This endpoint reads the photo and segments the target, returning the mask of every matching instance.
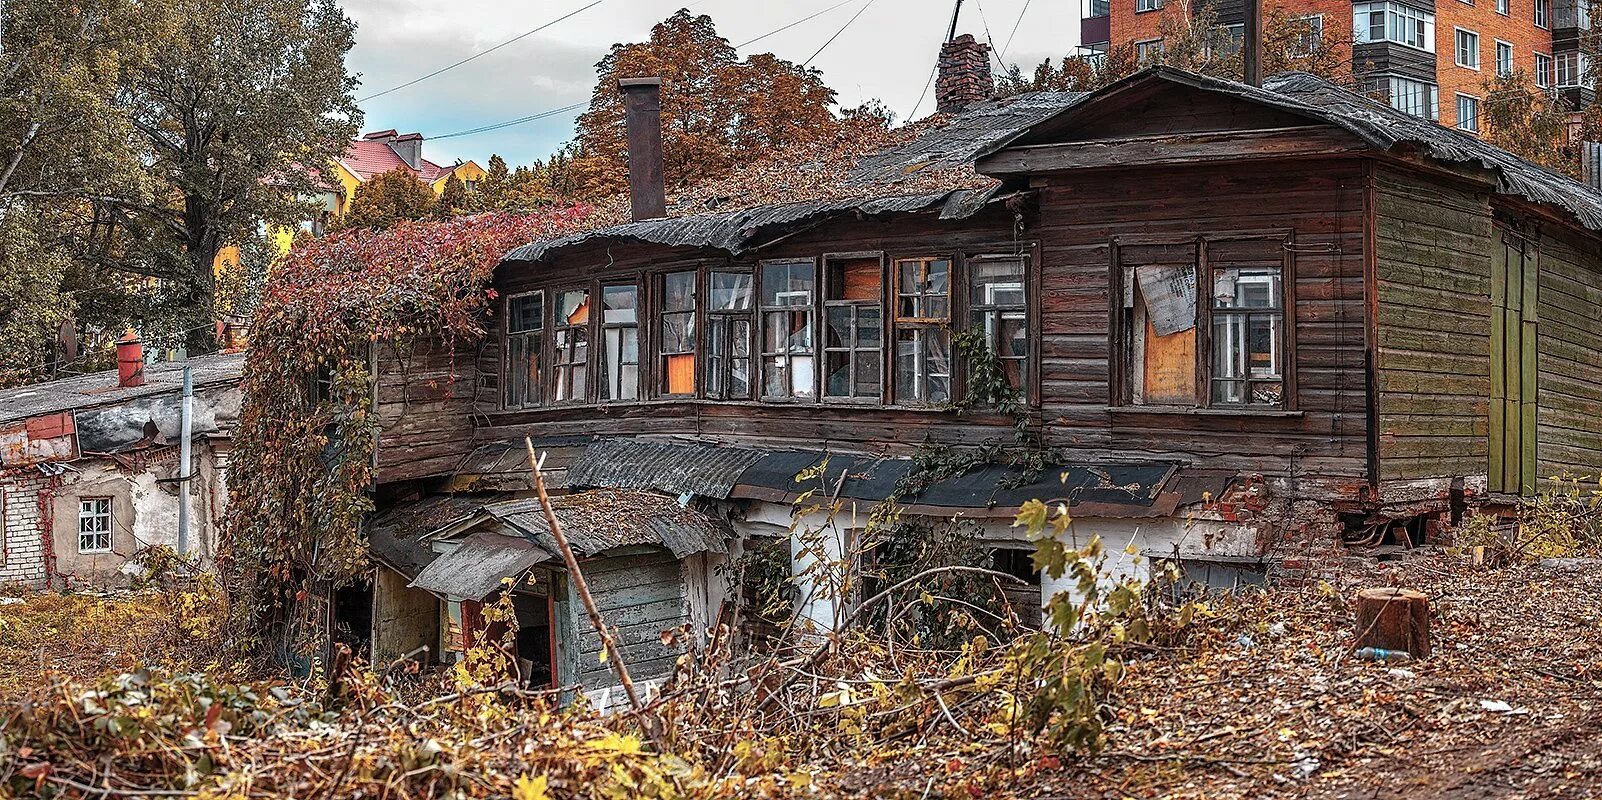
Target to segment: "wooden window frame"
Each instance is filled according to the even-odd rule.
[[[592,404],[598,394],[594,380],[595,342],[595,333],[598,314],[596,310],[596,281],[586,283],[556,287],[549,290],[550,352],[549,406],[562,406]],[[583,396],[560,399],[557,394],[562,369],[580,365],[579,361],[563,362],[559,360],[562,350],[557,337],[564,330],[582,330],[586,340],[585,357],[582,363],[586,378]],[[590,304],[589,317],[583,325],[563,325],[558,318],[560,296],[572,292],[584,292]]]
[[[885,405],[890,392],[888,382],[891,377],[888,354],[891,315],[886,307],[891,283],[886,274],[889,264],[884,251],[825,252],[820,260],[821,272],[816,283],[819,304],[818,321],[818,350],[819,400],[824,403],[847,405]],[[874,350],[855,346],[855,335],[859,308],[877,307],[880,315],[879,330],[879,391],[876,397],[863,397],[854,395],[830,396],[827,391],[828,371],[828,357],[831,352],[848,352],[853,376],[851,383],[854,389],[857,354]],[[829,267],[832,262],[877,259],[879,263],[879,296],[876,301],[835,299],[829,297]],[[846,347],[828,348],[829,308],[853,308],[851,327],[851,343]]]
[[[759,402],[779,404],[817,403],[821,393],[820,386],[821,368],[819,350],[819,286],[820,260],[815,257],[764,259],[758,263],[755,283],[758,324],[756,333],[758,366],[756,377],[758,385],[752,389]],[[771,353],[767,350],[769,315],[776,313],[795,313],[799,311],[807,315],[811,347],[807,353],[813,359],[812,392],[811,396],[798,396],[793,393],[793,378],[790,384],[792,393],[785,395],[769,395],[766,391],[769,359],[782,356],[788,360],[794,357],[795,353]],[[767,305],[765,275],[767,266],[775,264],[810,264],[812,271],[812,296],[806,305]]]
[[[593,372],[596,382],[595,398],[603,404],[639,402],[645,398],[645,381],[646,371],[641,354],[645,353],[641,322],[644,316],[646,294],[641,288],[638,274],[628,278],[598,279],[592,291],[592,306],[592,316],[597,332],[591,336],[591,348],[599,347],[600,352],[595,358],[596,368]],[[612,376],[608,372],[608,346],[606,335],[608,330],[634,330],[636,351],[635,358],[636,382],[634,398],[610,398],[604,396]],[[607,323],[606,318],[605,294],[608,288],[628,287],[634,289],[635,307],[635,320],[631,323]],[[619,367],[628,365],[620,357]]]
[[[704,345],[704,294],[707,284],[707,270],[697,263],[651,271],[650,276],[654,305],[651,316],[655,323],[653,327],[653,397],[674,400],[692,399],[701,395],[702,352]],[[692,375],[696,385],[687,393],[669,393],[666,383],[668,379],[667,357],[689,355],[693,357]],[[668,314],[679,316],[689,315],[690,321],[690,351],[664,351],[664,332]],[[670,277],[685,274],[692,275],[691,309],[670,311],[666,311],[666,284]]]
[[[892,405],[913,408],[937,408],[960,401],[962,391],[962,377],[954,347],[953,321],[961,310],[960,292],[953,291],[953,287],[962,286],[966,292],[967,284],[962,279],[961,260],[956,253],[935,255],[898,255],[890,258],[891,284],[890,330],[886,342],[886,352],[889,363],[890,384],[887,388]],[[947,396],[944,400],[912,399],[903,397],[899,389],[900,378],[898,370],[900,336],[905,331],[926,331],[945,332],[949,357],[947,378],[950,383]],[[901,306],[904,293],[902,289],[902,265],[908,263],[928,263],[946,261],[948,272],[946,286],[946,312],[944,317],[918,316],[903,316]],[[928,295],[917,294],[908,297],[924,297]],[[923,381],[929,380],[925,372]]]
[[[714,265],[704,268],[703,284],[705,292],[701,339],[704,356],[701,360],[700,393],[706,399],[724,401],[750,401],[755,393],[761,357],[756,352],[756,335],[760,333],[758,329],[759,302],[756,270],[753,265]],[[712,306],[713,278],[715,274],[741,275],[748,278],[749,304],[744,310],[718,309]],[[746,326],[747,387],[743,396],[730,393],[728,364],[732,362],[736,338],[732,331],[737,322],[744,322]],[[711,332],[715,324],[723,326],[727,333],[724,347],[721,352],[714,352],[711,346]],[[717,390],[713,389],[713,374],[717,373]],[[719,370],[714,370],[714,359],[719,366]]]
[[[976,286],[974,264],[989,261],[1005,261],[1018,260],[1023,262],[1020,290],[1023,294],[1022,307],[1028,352],[1020,359],[1015,357],[1003,360],[1021,360],[1019,394],[1030,406],[1036,406],[1039,400],[1035,390],[1041,339],[1039,333],[1037,303],[1039,292],[1035,281],[1037,257],[1031,246],[1020,253],[1002,253],[995,250],[977,250],[962,254],[963,293],[962,291],[963,316],[971,327],[980,324],[975,317],[976,312],[1014,308],[995,304],[974,304],[971,299]],[[995,342],[990,341],[990,331],[985,331],[987,346],[995,351]]]
[[[79,527],[76,544],[78,554],[108,554],[114,552],[115,542],[115,500],[112,496],[95,495],[77,498],[79,505],[78,519]],[[84,508],[86,503],[96,503],[104,502],[106,527],[103,533],[106,541],[105,547],[94,547],[87,549],[83,546],[86,533],[82,528],[86,518]],[[102,532],[96,531],[89,534],[98,538]],[[98,518],[103,515],[97,511],[91,516]]]
[[[546,354],[549,313],[548,293],[543,288],[509,295],[505,299],[503,324],[501,330],[501,364],[500,409],[513,411],[544,407],[546,401],[544,382],[547,374],[546,369],[551,359]],[[533,354],[538,372],[532,390],[535,397],[534,402],[509,403],[509,395],[513,365],[511,344],[514,339],[531,339],[537,343]],[[512,304],[515,300],[536,295],[541,297],[540,327],[533,330],[512,331]],[[529,393],[525,390],[525,399]]]
[[[1259,231],[1241,231],[1172,238],[1113,236],[1109,241],[1109,408],[1167,413],[1210,412],[1266,416],[1300,411],[1297,383],[1297,308],[1295,254],[1297,249],[1294,230],[1276,229]],[[1216,267],[1209,255],[1209,244],[1247,241],[1281,243],[1280,277],[1280,337],[1282,396],[1280,404],[1216,403],[1211,399],[1214,379],[1212,326],[1214,322],[1212,291]],[[1191,405],[1147,405],[1133,403],[1130,374],[1134,362],[1128,328],[1129,320],[1123,299],[1126,288],[1122,252],[1125,248],[1147,246],[1194,246],[1197,287],[1196,308],[1195,383]]]

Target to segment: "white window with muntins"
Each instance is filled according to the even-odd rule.
[[[112,526],[113,522],[112,499],[108,497],[91,497],[79,499],[79,524],[78,553],[107,553],[112,551]]]

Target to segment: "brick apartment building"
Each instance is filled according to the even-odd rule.
[[[1561,92],[1576,106],[1593,98],[1579,36],[1589,25],[1589,0],[1269,0],[1267,5],[1314,18],[1327,38],[1350,44],[1354,70],[1368,89],[1382,91],[1396,109],[1478,134],[1485,82],[1490,76],[1519,70],[1534,76],[1539,85]],[[1085,0],[1081,31],[1082,48],[1091,53],[1105,52],[1112,43],[1133,42],[1141,56],[1152,57],[1163,48],[1159,22],[1163,14],[1192,13],[1204,4],[1197,0]],[[1244,4],[1239,0],[1218,0],[1218,21],[1237,33],[1243,28]]]

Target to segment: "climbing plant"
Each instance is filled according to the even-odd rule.
[[[375,480],[378,434],[374,411],[374,351],[379,344],[401,347],[413,338],[433,335],[452,345],[481,337],[494,292],[487,287],[494,268],[505,251],[529,241],[576,231],[590,213],[589,207],[571,207],[521,215],[495,213],[433,221],[403,222],[384,230],[353,230],[299,242],[272,268],[253,322],[250,350],[242,381],[244,397],[231,465],[229,518],[220,557],[240,631],[264,632],[287,622],[293,601],[324,586],[344,584],[368,564],[359,521],[372,507],[368,494]]]

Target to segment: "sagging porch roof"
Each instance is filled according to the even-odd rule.
[[[805,491],[819,489],[852,501],[877,502],[896,494],[899,485],[918,468],[913,459],[803,450],[771,450],[663,440],[619,438],[596,440],[568,468],[567,478],[570,486],[623,488],[699,495],[716,499],[751,499],[788,504]],[[1185,469],[1168,462],[1107,462],[1089,461],[1051,466],[1032,476],[1007,465],[981,465],[960,476],[934,482],[916,494],[904,494],[898,501],[911,511],[938,514],[961,512],[976,516],[1009,516],[1030,499],[1066,502],[1078,516],[1135,518],[1169,516],[1181,505],[1200,501],[1203,491],[1219,496],[1232,474]],[[797,475],[826,465],[823,476],[806,483],[796,481]]]

